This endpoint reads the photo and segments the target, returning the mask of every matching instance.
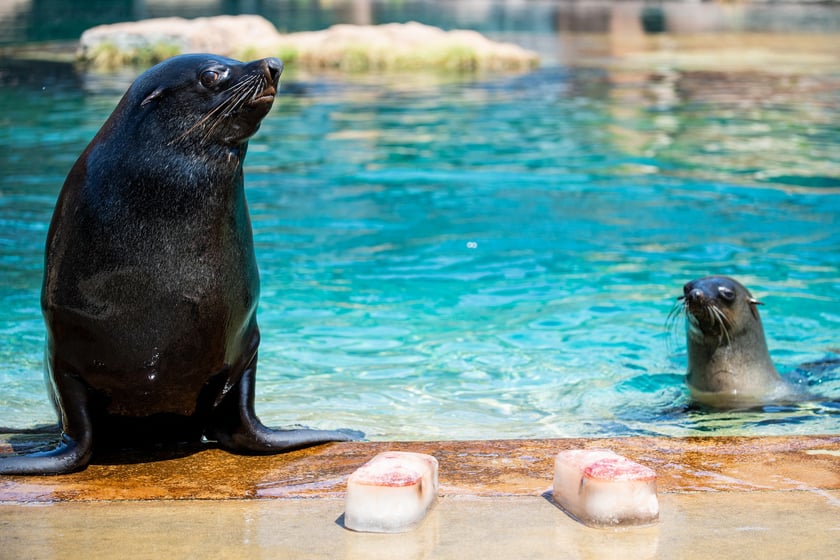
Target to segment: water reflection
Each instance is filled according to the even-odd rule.
[[[374,24],[415,20],[449,29],[454,27],[469,28],[492,34],[516,34],[598,33],[626,37],[641,33],[760,32],[804,32],[835,31],[840,23],[840,12],[834,5],[795,2],[751,3],[652,1],[629,2],[602,0],[549,0],[525,2],[518,0],[461,0],[457,2],[442,0],[335,0],[327,3],[313,0],[122,0],[7,0],[0,5],[0,44],[53,40],[74,40],[87,28],[95,25],[157,17],[202,17],[225,14],[261,14],[284,32],[321,29],[336,23]]]
[[[735,73],[715,70],[681,71],[666,68],[658,71],[637,71],[617,70],[609,72],[609,106],[612,138],[617,148],[637,158],[641,169],[659,173],[688,175],[703,168],[706,179],[784,185],[790,188],[840,188],[840,167],[833,156],[838,129],[833,117],[840,109],[840,102],[834,93],[840,88],[840,77],[764,73],[753,71]]]

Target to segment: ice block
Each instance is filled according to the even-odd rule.
[[[384,452],[376,456],[349,476],[345,501],[344,526],[349,529],[362,532],[394,533],[407,531],[422,520],[437,495],[438,487],[438,461],[431,455],[409,452]]]
[[[608,450],[563,450],[556,455],[553,491],[553,500],[568,513],[588,527],[614,527],[652,524],[658,520],[659,507],[656,489],[656,474],[653,470]]]

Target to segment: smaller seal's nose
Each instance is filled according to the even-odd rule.
[[[686,298],[691,302],[698,302],[704,300],[704,292],[698,288],[694,288],[686,293]]]
[[[276,84],[283,70],[283,62],[277,58],[272,57],[264,59],[264,63],[267,70],[271,78],[272,82]]]

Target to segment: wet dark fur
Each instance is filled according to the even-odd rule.
[[[61,191],[48,234],[42,302],[47,328],[47,380],[62,430],[60,445],[47,453],[0,458],[0,473],[62,473],[84,468],[95,448],[209,440],[232,452],[275,453],[328,441],[350,439],[344,433],[309,430],[274,430],[264,427],[255,416],[253,402],[259,333],[256,321],[259,280],[244,192],[242,167],[248,140],[272,106],[283,64],[270,58],[246,64],[211,55],[184,55],[156,65],[138,78],[72,168]]]

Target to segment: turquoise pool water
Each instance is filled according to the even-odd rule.
[[[265,423],[357,428],[373,439],[432,439],[630,435],[837,433],[840,429],[840,367],[799,366],[834,357],[840,344],[840,68],[821,73],[777,73],[769,69],[719,71],[552,64],[525,75],[454,78],[426,75],[385,77],[289,75],[274,109],[249,147],[246,181],[262,280],[258,410]],[[40,81],[4,62],[0,139],[0,425],[21,426],[54,421],[41,376],[44,329],[38,306],[44,238],[57,193],[70,166],[114,106],[127,83],[127,76],[80,75],[63,66],[43,66]],[[682,324],[668,330],[665,320],[686,280],[712,273],[738,277],[765,305],[761,310],[772,356],[785,376],[830,400],[746,413],[713,413],[690,410],[682,378],[686,361]]]

